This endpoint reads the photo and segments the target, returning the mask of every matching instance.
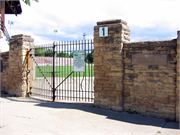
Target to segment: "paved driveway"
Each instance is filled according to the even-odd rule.
[[[58,135],[60,134],[65,135],[69,134],[84,135],[86,134],[119,135],[176,135],[180,134],[179,127],[178,123],[174,122],[170,122],[166,123],[166,121],[162,119],[153,118],[148,116],[143,116],[134,114],[130,114],[126,112],[115,112],[111,110],[102,109],[97,107],[90,103],[70,103],[56,102],[54,103],[46,101],[39,100],[35,100],[31,98],[4,97],[3,97],[1,97],[0,100],[1,105],[0,118],[0,133],[3,135],[9,134],[10,135]]]
[[[55,77],[55,87],[57,87],[57,89],[55,95],[56,95],[56,99],[62,99],[62,96],[65,100],[65,98],[69,100],[74,99],[85,99],[89,100],[94,99],[94,77],[70,77],[65,80],[60,86],[59,85],[65,78],[59,77]],[[35,81],[33,81],[33,87],[37,88],[41,88],[39,89],[31,89],[32,94],[35,95],[42,95],[50,97],[52,97],[52,89],[50,86],[50,85],[52,86],[53,82],[53,78],[51,77],[47,77],[48,82],[42,77],[39,77],[38,79],[37,77]],[[49,84],[47,83],[49,82]]]

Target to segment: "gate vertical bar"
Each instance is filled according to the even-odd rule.
[[[55,41],[53,44],[53,103],[55,100]]]

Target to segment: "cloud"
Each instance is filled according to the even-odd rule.
[[[131,27],[131,39],[132,41],[145,40],[153,40],[168,39],[172,39],[173,36],[173,38],[176,37],[177,39],[177,31],[175,30],[166,29],[166,28],[160,25],[158,25],[154,27],[145,28],[137,26],[135,26]]]
[[[136,1],[128,0],[124,1],[120,0],[78,0],[74,1],[70,0],[51,0],[51,2],[48,0],[40,0],[40,2],[38,3],[32,1],[30,7],[21,2],[22,10],[23,10],[22,14],[17,17],[13,15],[6,15],[6,25],[9,31],[10,27],[7,22],[10,20],[14,21],[14,25],[11,26],[13,36],[15,34],[27,33],[32,35],[35,39],[35,43],[55,41],[55,36],[54,29],[58,29],[57,39],[62,40],[79,40],[83,39],[82,33],[83,35],[84,31],[88,36],[85,38],[93,38],[93,28],[96,24],[97,21],[112,19],[122,19],[126,21],[130,27],[131,31],[132,39],[137,39],[137,36],[143,37],[148,39],[155,36],[160,36],[161,34],[165,36],[164,38],[168,37],[174,37],[171,32],[177,31],[179,23],[179,11],[180,5],[177,0],[166,1],[158,0],[159,1],[151,0],[144,0]],[[162,33],[164,29],[168,30],[171,34],[166,33],[167,36]],[[153,34],[147,33],[147,37],[142,35],[146,30]],[[139,30],[135,28],[143,28],[144,30],[141,29],[142,34],[138,32]],[[157,27],[161,26],[160,27],[157,32]],[[149,30],[150,27],[154,31]]]

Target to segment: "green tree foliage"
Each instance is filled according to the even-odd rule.
[[[53,50],[49,49],[47,50],[43,48],[39,47],[35,47],[35,56],[44,57],[53,57]]]
[[[93,63],[94,61],[94,52],[92,53],[86,53],[86,63]]]
[[[38,47],[35,47],[35,56],[44,57],[53,57],[53,50],[51,49],[46,50],[46,49]],[[86,53],[86,63],[94,63],[94,52],[92,53]],[[56,53],[56,57],[60,57],[73,58],[73,51],[71,54],[63,52],[58,52],[60,53]]]
[[[23,3],[27,3],[25,4],[30,6],[30,2],[31,4],[30,0],[23,0],[25,2]],[[38,0],[34,0],[32,1],[39,2],[39,0]]]
[[[69,56],[69,58],[73,58],[73,51]]]
[[[56,57],[69,57],[69,54],[64,52],[60,52],[56,54]]]
[[[46,50],[44,48],[36,47],[35,48],[35,56],[40,56],[44,57],[45,55]]]
[[[53,57],[53,50],[49,49],[47,51],[46,49],[45,56],[46,57]]]

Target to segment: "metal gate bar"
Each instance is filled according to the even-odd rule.
[[[32,54],[31,56],[37,66],[35,68],[35,79],[33,83],[31,85],[31,93],[36,96],[39,96],[45,98],[50,98],[54,101],[56,97],[56,100],[65,100],[82,101],[93,102],[94,98],[94,76],[93,53],[93,41],[87,41],[83,40],[85,41],[73,42],[60,42],[49,45],[34,47],[36,48],[32,48]],[[85,72],[74,72],[73,69],[73,52],[79,50],[84,50],[85,54]]]
[[[88,88],[87,86],[91,86],[89,85],[94,83],[93,82],[93,63],[89,64],[86,64],[85,71],[85,73],[75,72],[70,77],[70,79],[68,79],[67,78],[66,83],[62,83],[61,87],[57,89],[57,91],[58,95],[56,95],[57,99],[67,100],[82,101],[92,101],[94,97],[93,91],[93,87],[92,84],[90,89],[90,87]],[[78,50],[84,50],[85,52],[85,57],[86,55],[86,54],[93,51],[93,43],[91,39],[91,42],[79,41],[78,43],[77,40],[74,44],[74,42],[60,42],[57,44],[55,45],[59,46],[60,49],[57,51],[55,52],[59,53],[59,52],[71,54],[73,51]],[[73,59],[69,59],[68,57],[64,56],[64,61],[59,57],[58,56],[59,64],[62,65],[67,64],[67,66],[63,66],[66,68],[62,68],[62,75],[63,77],[69,75],[73,70],[71,66],[72,66],[72,63]],[[89,74],[85,74],[88,72],[89,72]],[[59,75],[59,79],[60,81],[60,77]],[[71,85],[68,84],[70,83]],[[84,85],[83,83],[84,81]]]
[[[54,51],[48,51],[53,49],[53,45],[51,44],[45,44],[47,45],[40,46],[33,48],[32,47],[31,56],[31,60],[32,58],[34,62],[35,74],[34,80],[31,84],[31,92],[33,96],[36,96],[49,99],[52,99],[52,87],[53,89],[52,80],[52,71],[49,67],[49,65],[52,65],[52,62],[48,60],[50,59],[48,58],[52,58],[53,60],[52,53]]]

